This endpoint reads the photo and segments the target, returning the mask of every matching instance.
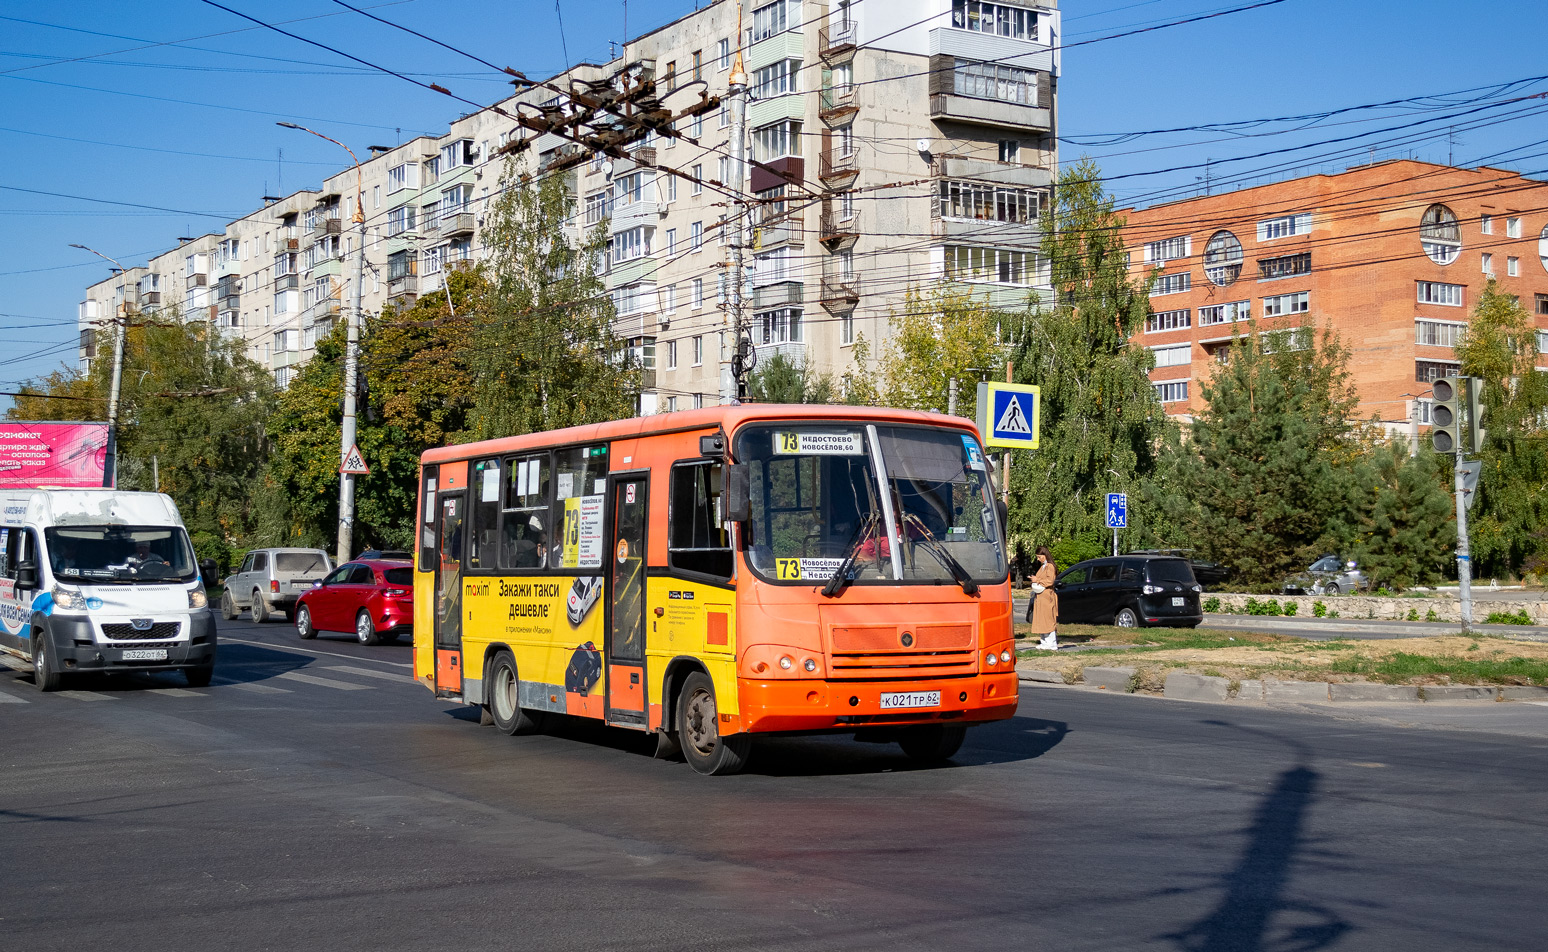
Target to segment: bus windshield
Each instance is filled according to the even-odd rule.
[[[180,526],[74,525],[45,529],[45,538],[51,566],[56,579],[92,583],[129,583],[153,580],[164,582],[186,582],[194,580],[198,575],[193,554],[185,532]]]
[[[881,581],[922,584],[997,583],[1006,577],[1005,550],[984,457],[975,437],[963,431],[929,427],[885,425],[836,425],[804,422],[747,427],[737,435],[737,460],[750,466],[752,519],[746,524],[743,544],[753,571],[774,582],[825,583],[847,562],[846,578],[860,584]]]

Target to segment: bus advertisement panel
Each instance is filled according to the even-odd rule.
[[[911,758],[942,761],[957,751],[970,725],[1011,717],[1018,702],[1004,522],[978,432],[966,419],[905,411],[809,406],[742,406],[675,413],[432,450],[423,455],[416,583],[415,677],[440,696],[484,707],[490,721],[508,734],[535,730],[547,716],[580,716],[657,734],[660,752],[677,752],[702,774],[740,770],[758,734],[848,731],[898,743]]]

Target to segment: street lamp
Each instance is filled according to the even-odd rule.
[[[344,373],[344,401],[340,448],[340,469],[339,519],[337,537],[337,563],[351,560],[353,547],[354,497],[354,473],[344,471],[356,442],[356,395],[360,321],[362,311],[363,279],[366,240],[364,223],[362,175],[358,159],[349,147],[336,139],[297,124],[281,121],[276,124],[282,127],[307,132],[341,147],[351,156],[357,175],[357,200],[353,219],[357,234],[357,251],[352,310],[346,317],[347,337]]]
[[[103,481],[104,488],[113,488],[116,483],[116,446],[118,406],[120,395],[125,342],[128,323],[126,318],[128,305],[126,280],[127,271],[118,261],[83,244],[71,243],[70,247],[87,251],[111,263],[117,268],[120,279],[120,291],[122,314],[115,317],[114,323],[118,325],[115,337],[114,358],[108,412],[108,432]]]

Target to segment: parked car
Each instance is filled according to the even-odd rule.
[[[340,566],[300,597],[295,607],[295,626],[301,639],[313,639],[320,632],[353,633],[360,643],[366,645],[392,643],[401,635],[411,633],[413,621],[413,572],[411,562],[395,560],[357,560]]]
[[[1158,555],[1127,555],[1088,560],[1067,568],[1055,581],[1054,588],[1058,595],[1058,623],[1063,624],[1077,623],[1114,624],[1124,628],[1149,625],[1195,627],[1203,620],[1199,595],[1202,590],[1187,560],[1179,557]]]
[[[408,551],[400,550],[367,549],[357,555],[356,560],[412,561],[412,555]]]
[[[1188,560],[1196,581],[1207,590],[1224,583],[1229,577],[1231,571],[1223,566],[1193,557],[1188,550],[1178,549],[1156,549],[1152,550],[1136,550],[1126,554],[1135,555],[1161,555],[1183,558]]]
[[[332,563],[327,553],[319,549],[293,548],[265,548],[249,551],[237,571],[224,581],[221,603],[222,616],[228,620],[235,619],[242,610],[249,609],[255,622],[264,622],[274,613],[291,611],[299,596],[312,588],[313,584],[332,569]]]
[[[1369,582],[1353,560],[1345,561],[1334,555],[1325,555],[1314,562],[1306,571],[1290,577],[1283,582],[1282,591],[1287,594],[1337,595],[1364,590],[1369,587]]]

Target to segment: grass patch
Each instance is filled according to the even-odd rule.
[[[1328,670],[1337,673],[1360,675],[1370,680],[1386,683],[1404,683],[1411,679],[1445,677],[1465,683],[1501,683],[1527,685],[1534,684],[1548,684],[1548,660],[1515,657],[1491,660],[1479,660],[1429,656],[1403,652],[1395,652],[1380,658],[1358,657],[1339,658],[1329,663]]]

